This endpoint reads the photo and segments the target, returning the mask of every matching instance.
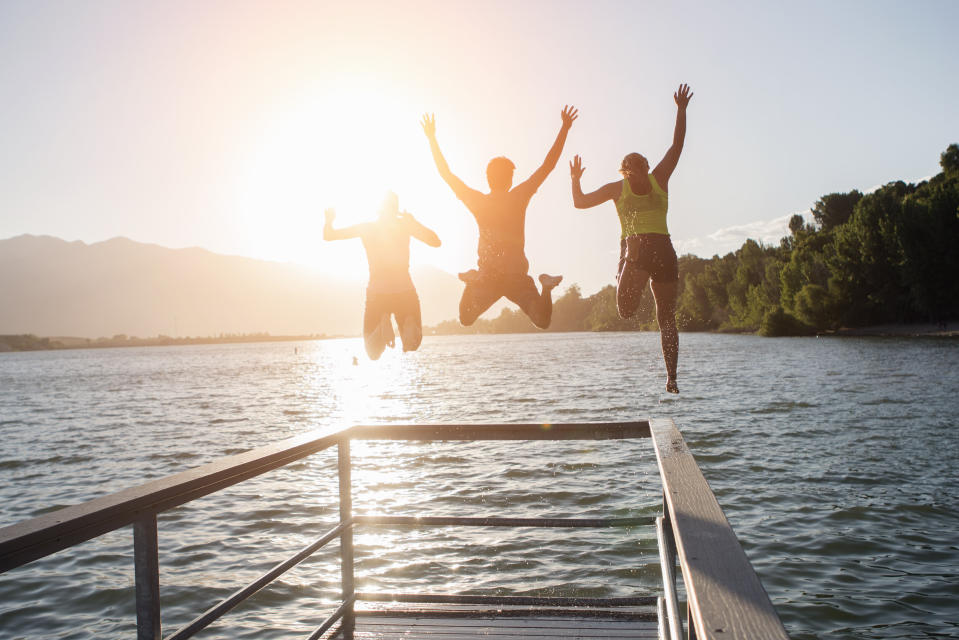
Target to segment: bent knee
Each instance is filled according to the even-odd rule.
[[[404,329],[401,334],[403,349],[404,352],[415,351],[420,345],[422,341],[422,329],[418,326],[404,326]]]
[[[536,327],[543,330],[548,329],[551,323],[551,318],[531,318],[531,320]]]

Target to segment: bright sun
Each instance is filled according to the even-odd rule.
[[[238,229],[248,255],[311,265],[342,277],[365,276],[365,258],[357,246],[348,242],[326,243],[322,241],[323,209],[335,207],[338,227],[372,219],[387,189],[399,193],[401,208],[408,208],[428,226],[439,210],[449,206],[434,200],[446,194],[431,164],[423,166],[422,157],[428,157],[425,141],[417,123],[419,112],[381,82],[357,76],[345,76],[337,82],[274,106],[251,139],[235,190]]]

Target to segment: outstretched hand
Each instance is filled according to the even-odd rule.
[[[573,161],[570,162],[570,172],[571,178],[575,180],[579,180],[582,176],[585,171],[585,168],[582,164],[581,158],[579,155],[575,155]]]
[[[426,136],[430,139],[435,138],[436,132],[435,115],[431,113],[427,114],[424,114],[420,123]]]
[[[326,223],[331,224],[334,220],[336,216],[335,208],[327,208],[324,213]]]
[[[565,105],[563,110],[561,114],[563,125],[567,129],[571,127],[573,122],[578,116],[578,110],[574,107],[569,105]]]
[[[681,84],[678,90],[674,94],[674,99],[679,109],[685,109],[689,103],[694,94],[691,91],[689,85],[685,84]]]

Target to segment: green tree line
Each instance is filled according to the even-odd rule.
[[[680,284],[676,318],[681,330],[751,332],[767,335],[803,335],[849,327],[891,323],[942,322],[959,316],[959,144],[952,144],[940,156],[941,173],[916,185],[896,180],[866,195],[856,190],[824,195],[811,208],[815,223],[808,225],[800,214],[792,217],[789,224],[790,234],[776,246],[766,246],[749,239],[735,252],[705,260],[688,254],[679,258]],[[618,317],[613,284],[586,298],[575,284],[555,301],[550,331],[656,330],[653,297],[647,293],[637,314],[627,321]],[[495,319],[480,319],[472,327],[462,327],[454,319],[435,326],[435,333],[513,333],[537,331],[521,311],[507,308]]]

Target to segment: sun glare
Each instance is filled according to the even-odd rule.
[[[403,92],[380,78],[353,74],[289,97],[266,112],[241,150],[242,159],[233,190],[236,217],[234,235],[240,238],[242,253],[259,258],[304,264],[345,280],[362,280],[366,274],[366,258],[353,242],[322,242],[324,209],[336,208],[336,226],[345,226],[373,219],[387,190],[398,193],[401,208],[411,211],[419,220],[439,233],[444,243],[440,250],[414,246],[414,263],[427,262],[451,272],[467,268],[475,241],[468,216],[450,216],[452,195],[438,177],[419,123],[422,106],[410,104]]]
[[[263,124],[249,144],[235,192],[239,231],[248,254],[263,258],[304,263],[336,275],[365,273],[365,257],[352,243],[322,243],[323,210],[335,207],[337,227],[373,219],[385,193],[390,189],[400,195],[400,207],[414,209],[409,202],[417,202],[415,215],[429,225],[432,212],[440,208],[430,202],[439,189],[433,166],[414,166],[410,156],[421,158],[426,155],[424,139],[418,125],[418,110],[405,103],[403,96],[378,79],[350,76],[277,105],[264,118]]]

